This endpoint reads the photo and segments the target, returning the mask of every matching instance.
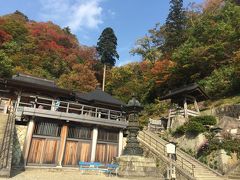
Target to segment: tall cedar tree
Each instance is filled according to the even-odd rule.
[[[112,28],[109,27],[104,29],[98,40],[97,47],[97,51],[99,56],[101,60],[101,63],[104,64],[103,81],[102,88],[104,92],[105,84],[105,80],[106,66],[110,66],[110,67],[114,66],[116,62],[116,58],[119,59],[119,56],[116,49],[117,47],[117,37],[116,37]]]
[[[186,17],[185,12],[183,9],[183,0],[171,0],[170,3],[170,8],[168,16],[166,21],[165,32],[165,41],[163,49],[166,55],[167,54],[171,54],[173,51],[175,49],[181,45],[185,40],[186,36],[185,37],[186,21]]]

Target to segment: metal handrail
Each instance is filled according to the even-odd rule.
[[[167,153],[165,149],[165,144],[164,144],[154,137],[153,137],[147,133],[143,131],[139,134],[146,142],[148,142],[150,146],[155,145],[155,146],[157,150],[162,152],[163,155],[167,158],[168,158]],[[176,163],[180,165],[182,169],[184,169],[188,171],[193,177],[194,175],[194,173],[195,165],[188,160],[182,156],[178,154],[176,154],[177,156]]]
[[[3,139],[1,147],[0,156],[0,168],[9,168],[11,166],[11,162],[12,158],[11,154],[9,154],[12,150],[14,130],[15,118],[14,108],[10,107],[8,116],[6,126],[4,133]]]

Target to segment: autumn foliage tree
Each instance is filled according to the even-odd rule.
[[[97,82],[96,83],[95,71],[93,67],[97,60],[97,56],[95,48],[80,45],[75,36],[71,32],[69,28],[61,28],[51,22],[39,22],[31,21],[22,12],[17,11],[14,13],[0,17],[0,35],[1,63],[4,63],[10,70],[8,74],[19,72],[30,74],[37,76],[56,80],[59,85],[64,88],[69,88],[74,90],[89,91],[95,89]],[[0,76],[4,76],[1,72]]]

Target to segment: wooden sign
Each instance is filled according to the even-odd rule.
[[[166,145],[166,152],[169,154],[175,154],[176,152],[176,146],[174,144],[170,143],[169,143],[167,144]]]

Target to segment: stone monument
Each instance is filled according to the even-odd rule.
[[[130,100],[125,108],[125,112],[127,113],[128,121],[127,132],[128,130],[127,142],[126,146],[123,151],[123,155],[121,157],[117,158],[117,160],[119,164],[118,175],[124,177],[157,177],[161,176],[158,172],[158,167],[157,169],[155,160],[148,158],[143,157],[143,150],[140,146],[137,137],[138,133],[140,129],[139,127],[138,116],[139,113],[143,108],[137,99],[133,96],[134,97]]]

